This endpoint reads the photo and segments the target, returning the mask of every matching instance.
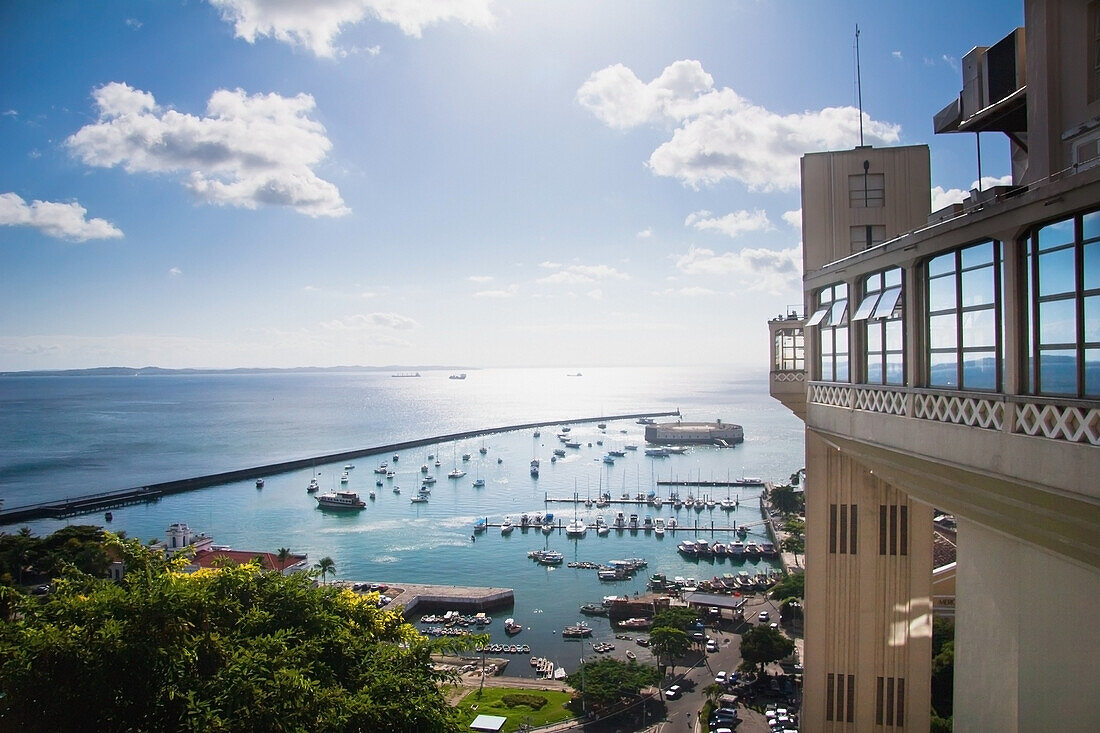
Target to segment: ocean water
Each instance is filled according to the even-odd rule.
[[[568,377],[563,369],[493,369],[470,371],[466,380],[449,380],[447,372],[423,372],[421,378],[393,378],[387,373],[180,375],[129,377],[0,377],[0,493],[6,507],[459,431],[538,421],[680,409],[685,421],[722,420],[744,425],[746,442],[731,449],[703,446],[661,460],[644,456],[643,428],[632,421],[573,425],[572,435],[583,444],[552,464],[551,453],[560,446],[553,429],[514,431],[407,452],[394,464],[392,454],[357,459],[348,486],[369,503],[362,513],[320,511],[305,488],[315,471],[323,492],[339,488],[340,464],[268,477],[262,490],[243,482],[167,497],[155,503],[114,509],[110,529],[143,539],[162,538],[169,523],[181,521],[236,549],[272,551],[284,546],[317,559],[332,556],[338,579],[509,587],[515,590],[515,607],[501,613],[528,627],[515,642],[530,644],[537,655],[576,659],[576,643],[563,642],[556,632],[579,619],[578,606],[611,595],[641,593],[651,572],[705,579],[717,574],[769,567],[768,562],[690,561],[676,552],[676,543],[697,533],[684,531],[659,537],[642,531],[570,539],[559,533],[489,530],[470,539],[478,517],[497,524],[506,516],[550,511],[566,522],[573,518],[574,504],[546,503],[545,498],[659,491],[656,480],[729,480],[746,476],[783,481],[804,463],[802,423],[767,394],[767,375],[681,367],[583,369],[583,377]],[[728,490],[740,499],[738,511],[650,509],[652,516],[676,516],[680,526],[699,526],[698,536],[716,540],[727,536],[708,527],[749,524],[752,539],[764,539],[756,488]],[[562,551],[569,562],[645,557],[650,565],[631,581],[601,583],[593,570],[541,567],[526,556],[529,550],[548,547]],[[31,523],[40,536],[69,523],[105,524],[103,514]],[[419,487],[423,463],[438,480],[426,505],[409,502]],[[600,461],[606,450],[630,443],[640,446],[609,466]],[[378,488],[373,468],[385,459],[398,471]],[[585,509],[582,503],[576,511],[590,520],[599,512],[610,522],[617,507]],[[595,641],[614,636],[606,619],[595,618]],[[518,658],[508,673],[529,674],[531,669]],[[542,460],[538,480],[528,474],[532,457]],[[495,640],[505,638],[500,620],[488,628]],[[468,472],[461,480],[446,478],[456,465]],[[471,485],[478,476],[486,480],[484,489]],[[438,469],[426,454],[439,456]]]

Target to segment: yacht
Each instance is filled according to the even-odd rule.
[[[605,455],[602,460],[605,464],[612,465],[615,463],[614,459],[615,458],[610,455]]]
[[[540,466],[540,462],[538,458],[533,458],[530,463],[530,475],[533,477],[538,477],[539,473]]]
[[[255,484],[257,489],[262,489],[264,486],[265,482],[263,478],[257,478]]]
[[[464,453],[462,456],[462,461],[464,462],[468,462],[471,458],[471,454],[469,453]]]
[[[587,531],[587,525],[582,521],[578,519],[575,514],[574,520],[566,526],[566,536],[579,538],[584,537]]]
[[[483,478],[478,477],[474,481],[472,485],[475,488],[483,488],[486,483]]]
[[[387,472],[386,477],[387,479],[391,480],[395,478],[396,474],[393,470]]]
[[[434,476],[428,475],[423,478],[422,481],[423,484],[430,485],[434,484],[438,480]]]
[[[420,468],[421,473],[426,474],[427,474],[429,470],[429,466],[425,462]]]
[[[668,457],[670,454],[669,449],[661,447],[663,448],[647,448],[644,455],[652,457]]]
[[[372,489],[369,493],[369,498],[372,500],[376,499],[376,491]]]
[[[422,493],[418,493],[418,494],[410,499],[410,503],[428,503],[428,496]]]
[[[597,515],[595,519],[595,526],[597,535],[602,536],[609,534],[609,528],[604,519],[603,515]]]
[[[358,510],[365,508],[365,502],[361,501],[357,492],[347,491],[337,491],[332,493],[321,494],[316,497],[319,508],[327,509]]]
[[[501,528],[501,535],[509,535],[513,531],[514,527],[511,521],[510,516],[507,516],[503,521]]]
[[[448,473],[448,478],[453,479],[458,479],[466,475],[466,472],[456,467],[455,469]]]
[[[625,528],[625,521],[626,523],[624,512],[621,511],[617,512],[613,523],[615,528],[620,530]]]
[[[633,451],[637,451],[639,447],[635,444],[627,444],[623,446],[625,450]]]
[[[354,469],[354,464],[347,464],[344,466],[344,470],[347,471]]]
[[[341,484],[347,484],[349,481],[349,473],[346,471],[344,471],[341,476],[340,481]]]
[[[319,486],[317,478],[313,477],[307,487],[307,493],[314,493],[319,490]]]
[[[658,517],[654,523],[653,530],[655,535],[659,537],[663,536],[665,532],[665,521],[663,517]]]

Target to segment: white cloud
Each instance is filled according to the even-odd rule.
[[[653,233],[652,228],[647,228],[636,233],[636,237],[644,239],[652,237]]]
[[[128,18],[124,20],[125,25],[129,27],[134,30],[139,30],[143,25],[142,21],[138,19],[134,18]]]
[[[797,229],[801,229],[802,223],[802,209],[788,211],[783,213],[782,218],[790,227]]]
[[[308,2],[293,0],[207,0],[221,12],[222,20],[233,24],[236,36],[253,44],[258,37],[272,37],[281,42],[306,48],[318,56],[331,57],[342,53],[334,44],[335,37],[346,27],[360,23],[368,16],[378,21],[398,26],[406,35],[419,38],[424,28],[437,23],[457,21],[472,27],[489,28],[494,19],[489,7],[492,0],[312,0]]]
[[[326,322],[320,324],[323,329],[339,331],[351,331],[373,329],[408,330],[420,327],[419,323],[413,319],[399,314],[375,312],[368,314],[355,314],[344,318]]]
[[[590,283],[603,280],[627,280],[630,276],[607,265],[570,265],[537,281],[541,283],[554,284],[579,284]]]
[[[173,278],[181,277],[183,271],[177,267],[172,267],[169,271],[169,276]]]
[[[494,279],[493,276],[481,275],[471,275],[466,278],[468,281],[476,283],[485,283],[490,282]]]
[[[701,286],[689,286],[687,287],[666,289],[662,291],[656,291],[652,294],[660,296],[678,296],[693,297],[717,295],[717,291]]]
[[[558,263],[550,261],[544,261],[538,266],[545,269],[558,269],[562,267],[561,263]]]
[[[764,210],[757,209],[751,212],[744,210],[733,212],[720,217],[713,217],[710,211],[702,210],[689,214],[685,220],[685,226],[690,226],[700,231],[715,231],[734,238],[744,233],[754,231],[765,231],[773,228]]]
[[[504,289],[478,291],[474,293],[474,297],[489,298],[507,298],[512,297],[518,293],[518,286],[513,284]]]
[[[953,57],[945,54],[941,57],[944,62],[954,70],[957,71],[959,70],[958,60]]]
[[[969,195],[969,191],[978,187],[979,183],[976,179],[971,185],[969,189],[965,190],[955,188],[946,190],[940,186],[936,186],[931,189],[931,211],[937,211],[955,203],[960,203]],[[983,190],[995,186],[1012,184],[1012,176],[1009,174],[1001,177],[982,177],[981,186]]]
[[[594,300],[602,300],[604,294],[602,290],[597,288],[589,291],[586,294],[588,297]]]
[[[207,102],[207,116],[200,117],[158,107],[152,94],[113,81],[92,92],[99,110],[99,120],[80,129],[66,140],[66,145],[88,165],[103,167],[123,166],[128,172],[186,173],[185,185],[200,201],[253,209],[260,205],[286,206],[309,216],[342,216],[349,213],[335,185],[318,177],[313,170],[332,147],[322,124],[308,117],[315,107],[312,96],[305,94],[285,98],[277,94],[247,96],[243,90],[216,90]]]
[[[77,202],[64,203],[35,200],[29,204],[17,194],[10,192],[0,195],[0,225],[32,227],[51,237],[81,242],[91,239],[122,238],[123,232],[112,224],[101,218],[86,219],[87,210]]]
[[[891,53],[892,57],[896,59],[901,60],[903,59],[903,55],[901,51],[900,50],[896,50]]]
[[[18,117],[18,111],[14,109],[8,109],[1,113],[0,112],[0,116],[13,117]]]
[[[643,82],[628,68],[619,63],[593,73],[577,91],[577,101],[610,127],[624,129],[642,125],[678,125],[671,138],[653,151],[646,165],[657,175],[672,177],[691,187],[717,183],[731,177],[756,191],[789,190],[799,185],[799,157],[809,151],[852,147],[859,139],[859,111],[852,107],[834,107],[783,116],[747,101],[729,88],[715,88],[713,79],[696,60],[679,60],[664,69],[660,75],[648,84]],[[863,124],[867,144],[893,144],[899,141],[900,126],[873,120],[864,113]]]
[[[802,260],[801,244],[791,248],[779,251],[763,248],[745,248],[738,251],[718,254],[709,249],[692,247],[689,252],[677,258],[676,267],[686,275],[702,275],[726,277],[733,277],[750,290],[760,290],[770,292],[779,292],[800,288]]]

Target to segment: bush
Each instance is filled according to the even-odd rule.
[[[547,702],[545,698],[535,695],[524,693],[510,693],[502,696],[501,701],[506,707],[513,708],[523,705],[535,710],[541,709]]]

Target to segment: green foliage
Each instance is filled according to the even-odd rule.
[[[322,558],[318,563],[314,565],[314,569],[321,575],[323,584],[325,582],[328,574],[336,575],[334,560],[331,557],[327,556]]]
[[[125,559],[128,572],[118,584],[69,570],[42,602],[24,597],[4,599],[17,606],[9,621],[0,622],[0,718],[5,728],[23,730],[180,731],[375,730],[451,732],[461,729],[439,689],[448,676],[433,670],[429,654],[438,647],[420,636],[397,612],[380,610],[372,601],[346,590],[314,586],[310,577],[261,571],[254,563],[187,574],[177,572],[187,558],[167,560],[136,542],[107,537]]]
[[[762,673],[765,664],[782,659],[790,655],[794,650],[794,642],[775,629],[768,626],[755,626],[742,633],[740,647],[741,655],[746,665],[757,666]]]
[[[502,729],[503,733],[512,733],[521,729],[527,723],[535,729],[570,718],[574,715],[566,706],[572,696],[569,692],[556,690],[525,690],[523,695],[540,698],[544,703],[538,708],[510,707],[503,702],[503,698],[516,694],[515,688],[502,688],[486,686],[483,690],[474,691],[465,696],[456,706],[456,715],[465,727],[479,714],[505,716],[507,721]],[[435,733],[426,728],[422,733]]]
[[[786,598],[780,605],[780,615],[782,620],[786,622],[790,622],[802,620],[804,616],[803,608],[801,603],[798,599],[792,598]]]
[[[587,661],[580,665],[577,671],[569,675],[566,680],[567,684],[579,692],[587,702],[596,705],[612,705],[620,701],[624,696],[635,696],[642,688],[657,684],[660,679],[660,674],[654,666],[640,664],[634,660],[624,661],[611,657],[603,657],[593,661]]]
[[[934,712],[931,714],[930,725],[930,733],[952,733],[953,727],[952,720],[950,717],[946,718],[942,718]]]
[[[781,540],[780,545],[780,549],[785,552],[796,554],[805,554],[805,542],[801,537],[789,536]]]
[[[797,514],[805,510],[805,497],[804,492],[795,490],[793,486],[788,485],[786,486],[776,486],[769,493],[768,498],[773,507],[778,511],[784,514]]]
[[[931,682],[932,706],[934,711],[945,718],[949,725],[953,710],[954,650],[954,623],[952,619],[934,618],[933,623],[932,650],[932,678]]]
[[[771,597],[776,599],[799,598],[804,598],[805,579],[805,575],[804,571],[796,571],[789,574],[773,586],[771,590]]]
[[[785,519],[782,526],[784,530],[794,535],[801,536],[805,534],[805,521],[800,518],[791,516]]]
[[[665,627],[651,628],[649,639],[651,649],[659,662],[663,660],[675,670],[675,660],[684,655],[690,647],[692,642],[687,633],[679,628]]]
[[[88,525],[72,525],[63,528],[45,538],[36,538],[26,526],[15,534],[0,533],[0,577],[6,577],[8,583],[38,582],[60,576],[70,565],[89,575],[105,575],[109,562],[104,543],[104,532],[100,527]]]
[[[659,628],[671,628],[686,631],[698,621],[698,614],[696,610],[681,606],[675,606],[663,610],[657,613],[653,618],[651,626],[651,630]]]
[[[538,695],[526,693],[510,693],[502,696],[501,701],[507,708],[514,708],[520,706],[525,706],[537,711],[547,704],[547,699]]]

